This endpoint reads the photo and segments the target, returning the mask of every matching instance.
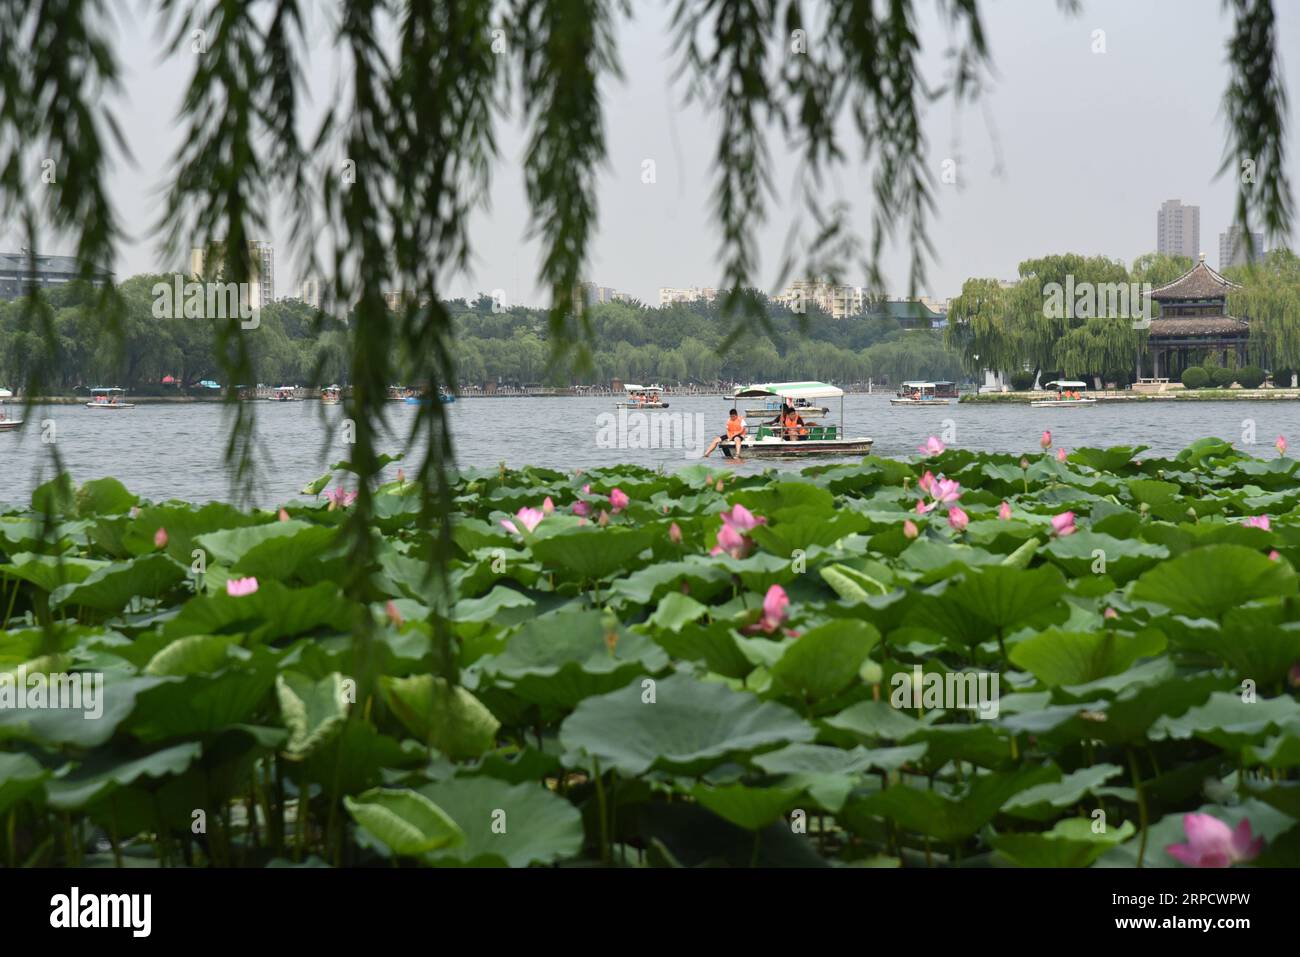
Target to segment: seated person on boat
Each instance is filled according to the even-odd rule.
[[[704,453],[704,457],[708,457],[722,442],[734,442],[736,460],[740,459],[741,448],[746,431],[745,421],[740,417],[737,408],[732,408],[729,413],[729,417],[726,424],[725,432],[715,438]]]

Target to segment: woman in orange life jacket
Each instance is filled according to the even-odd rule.
[[[729,411],[729,416],[726,426],[725,432],[715,438],[704,453],[704,457],[708,457],[723,441],[734,442],[735,454],[735,460],[741,461],[741,449],[746,430],[744,421],[739,415],[737,409],[733,408]]]

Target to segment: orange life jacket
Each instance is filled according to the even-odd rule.
[[[734,418],[729,418],[726,425],[726,429],[728,438],[733,438],[744,433],[745,427],[742,420],[738,417]]]

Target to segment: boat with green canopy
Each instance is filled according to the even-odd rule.
[[[795,382],[754,384],[736,391],[729,399],[735,406],[746,400],[763,400],[765,410],[775,399],[774,418],[757,424],[747,424],[746,433],[741,446],[741,457],[775,458],[850,455],[858,456],[868,454],[874,442],[870,437],[848,437],[844,425],[843,390],[824,382]],[[839,423],[820,425],[805,421],[792,426],[782,425],[782,407],[791,407],[802,421],[805,407],[820,408],[812,403],[839,398]],[[734,442],[724,442],[719,446],[726,457],[735,458]]]

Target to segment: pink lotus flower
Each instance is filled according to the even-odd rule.
[[[582,488],[582,493],[585,495],[589,495],[591,492],[590,484],[584,484]]]
[[[790,602],[789,598],[783,587],[778,584],[773,584],[766,593],[763,604],[763,615],[760,623],[764,631],[770,633],[776,629],[786,617],[786,610]]]
[[[933,473],[927,470],[918,482],[918,487],[929,495],[935,480]]]
[[[400,629],[404,620],[394,601],[390,599],[386,603],[385,609],[387,617],[392,624]]]
[[[237,579],[231,579],[226,582],[226,588],[227,594],[233,597],[242,597],[250,595],[258,591],[259,587],[258,580],[254,577]]]
[[[579,500],[573,503],[572,510],[575,515],[585,518],[590,512],[590,506],[587,502]]]
[[[1000,506],[998,512],[999,519],[1005,521],[1010,520],[1012,516],[1012,510],[1009,504],[1005,501],[1003,501]]]
[[[154,538],[154,545],[156,549],[165,549],[169,540],[167,530],[163,527],[159,527],[156,532]]]
[[[737,559],[742,558],[749,541],[733,526],[724,524],[717,534],[717,545],[711,550],[710,555],[715,555],[726,553]]]
[[[938,438],[934,436],[930,436],[924,445],[919,447],[918,451],[927,456],[936,456],[942,454],[945,450],[945,444]]]
[[[1023,470],[1027,470],[1029,468],[1030,464],[1027,458],[1022,457],[1019,463],[1019,467]]]
[[[1280,560],[1280,553],[1275,549],[1271,550],[1267,557],[1272,561],[1276,561]]]
[[[1252,839],[1250,822],[1245,819],[1234,829],[1211,815],[1199,813],[1187,813],[1183,819],[1184,828],[1188,841],[1184,844],[1174,844],[1166,847],[1166,852],[1187,866],[1202,868],[1217,868],[1228,867],[1235,863],[1253,860],[1261,852],[1264,842],[1262,837]]]
[[[404,469],[399,468],[396,476],[398,484],[405,484],[405,476]]]
[[[963,531],[967,526],[969,522],[969,516],[959,507],[955,506],[948,511],[948,524],[955,530],[959,532]]]
[[[532,533],[545,516],[542,510],[524,507],[518,510],[515,517],[528,533]],[[516,534],[522,534],[515,522],[509,519],[503,519],[500,523],[506,530]]]
[[[919,533],[918,526],[912,521],[909,519],[904,521],[903,526],[903,533],[907,539],[914,539],[918,537]]]
[[[140,514],[140,510],[138,506],[133,506],[129,512],[129,517],[133,520],[138,518]]]
[[[930,502],[918,508],[918,513],[926,513],[941,505],[956,502],[961,494],[960,485],[957,481],[940,477],[935,478],[926,473],[921,482],[922,486],[931,496]],[[927,475],[930,480],[926,482]]]
[[[345,508],[351,505],[357,499],[357,492],[349,492],[345,490],[340,486],[335,488],[333,491],[326,493],[326,499],[329,503],[328,510],[332,511],[336,508]]]
[[[278,511],[277,517],[278,521],[282,522],[289,521],[290,517],[288,512],[282,507]]]
[[[1107,607],[1103,613],[1103,619],[1114,619],[1118,618],[1118,613],[1113,607]]]
[[[721,513],[721,518],[724,524],[732,526],[741,533],[747,532],[766,522],[765,518],[756,516],[741,504],[734,504],[730,510]]]
[[[628,496],[618,488],[616,486],[611,492],[609,498],[614,514],[616,514],[628,506],[630,501]]]
[[[1045,450],[1051,446],[1052,440],[1051,432],[1048,430],[1044,430],[1040,439],[1040,446]]]
[[[602,509],[599,514],[597,521],[598,526],[603,527],[607,527],[610,521],[608,512],[606,510]]]
[[[675,544],[681,544],[683,537],[682,531],[677,523],[673,522],[670,526],[669,531],[669,539]]]
[[[1073,533],[1077,530],[1075,524],[1075,515],[1071,510],[1052,517],[1051,522],[1054,533],[1060,536],[1065,536]]]
[[[749,634],[765,633],[770,634],[778,630],[786,617],[786,610],[790,602],[788,595],[780,585],[774,583],[768,590],[764,598],[762,615],[758,621],[742,629],[744,633]],[[787,629],[784,633],[793,637],[798,637],[798,633]]]
[[[1067,454],[1065,448],[1057,448],[1057,460],[1062,463],[1066,462],[1067,458]]]
[[[1254,516],[1243,519],[1242,526],[1247,527],[1259,528],[1265,531],[1270,531],[1270,520],[1266,514],[1261,516]]]
[[[726,553],[737,559],[745,557],[753,542],[744,534],[765,523],[767,518],[756,516],[741,504],[736,504],[719,514],[723,524],[717,535],[717,545],[711,550],[710,555]]]
[[[927,514],[934,506],[927,506],[924,500],[918,498],[915,508],[916,514],[921,515]]]
[[[1288,444],[1284,436],[1279,435],[1274,446],[1277,448],[1279,455],[1283,456],[1287,453]]]
[[[553,513],[555,509],[555,506],[553,500],[549,495],[544,500],[542,507],[542,511],[544,515],[549,515]]]

